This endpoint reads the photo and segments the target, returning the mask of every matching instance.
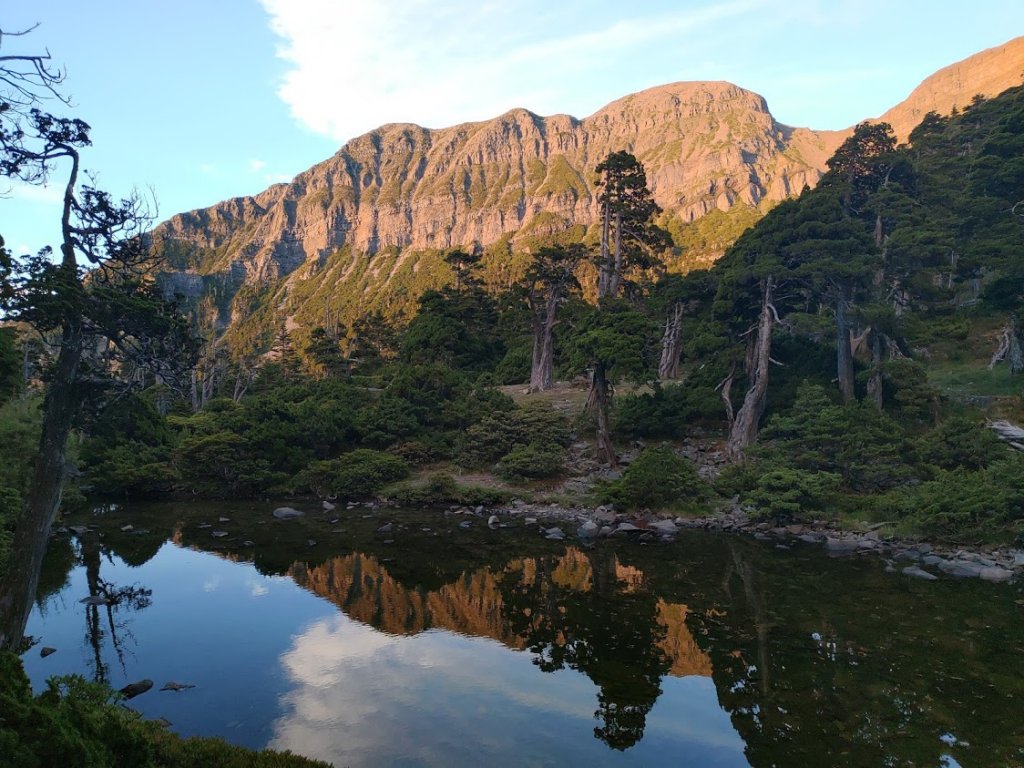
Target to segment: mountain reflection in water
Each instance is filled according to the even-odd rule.
[[[527,532],[446,530],[435,512],[399,528],[391,541],[374,534],[381,519],[350,518],[342,528],[317,518],[277,523],[260,509],[149,504],[88,519],[98,530],[70,545],[56,541],[29,632],[62,651],[44,659],[29,652],[25,665],[37,688],[49,674],[76,672],[107,679],[115,688],[142,677],[195,683],[197,688],[178,694],[152,692],[131,702],[148,717],[167,716],[181,733],[213,734],[253,746],[284,748],[344,765],[548,764],[742,766],[1024,764],[1024,735],[1016,720],[1024,695],[1020,586],[946,580],[928,584],[885,572],[877,559],[829,560],[813,547],[783,552],[728,536],[687,535],[671,546],[642,547],[630,542],[602,542],[590,550],[539,540]],[[145,601],[98,608],[77,602],[100,589],[147,596]],[[213,537],[206,521],[219,515],[230,536]],[[120,530],[128,518],[136,530]]]

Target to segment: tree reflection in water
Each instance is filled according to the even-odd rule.
[[[534,664],[547,673],[567,667],[585,673],[599,688],[596,717],[603,724],[594,728],[594,735],[616,750],[626,750],[643,738],[647,715],[662,692],[660,681],[672,665],[660,646],[667,630],[658,620],[657,600],[652,593],[620,579],[618,560],[611,549],[594,549],[585,554],[589,568],[573,583],[555,577],[556,571],[565,565],[565,557],[538,557],[532,574],[509,572],[502,581],[502,593],[512,630],[525,639],[528,649],[535,654]]]

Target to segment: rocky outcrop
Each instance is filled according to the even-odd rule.
[[[1024,79],[1024,37],[1018,37],[1003,45],[985,50],[944,68],[925,79],[905,100],[882,115],[877,119],[890,123],[899,141],[906,141],[910,133],[930,111],[947,116],[956,108],[961,110],[970,104],[976,94],[989,99],[1007,89],[1021,84]]]
[[[591,226],[599,220],[593,169],[610,151],[629,150],[643,162],[655,201],[685,224],[715,211],[734,211],[739,206],[767,207],[817,183],[832,152],[850,132],[787,127],[774,120],[763,97],[726,82],[680,82],[625,96],[582,120],[566,115],[541,116],[516,108],[494,119],[433,130],[410,124],[389,124],[350,141],[331,158],[298,175],[291,183],[275,185],[253,197],[235,198],[201,210],[176,215],[156,228],[153,238],[173,269],[163,278],[166,290],[194,300],[212,297],[220,327],[246,320],[254,312],[254,299],[267,285],[277,292],[261,298],[298,325],[323,322],[324,307],[348,323],[371,303],[393,316],[414,307],[416,295],[442,282],[444,270],[421,259],[429,250],[492,244],[507,239],[544,236],[575,226]],[[907,100],[882,115],[903,139],[928,111],[946,113],[977,95],[992,96],[1020,82],[1024,63],[1024,37],[945,68],[923,82]],[[317,309],[303,314],[301,305],[317,294]],[[232,300],[246,284],[245,302],[232,306]],[[392,297],[401,296],[405,306],[395,309]]]
[[[349,142],[333,157],[297,176],[290,184],[276,184],[255,197],[235,198],[211,207],[174,216],[154,233],[174,266],[191,273],[231,272],[243,282],[264,282],[289,274],[306,261],[322,259],[345,246],[370,255],[386,248],[423,249],[489,244],[512,232],[539,234],[597,221],[593,168],[611,151],[630,150],[644,163],[655,199],[666,210],[689,222],[711,211],[780,200],[816,183],[843,133],[790,128],[775,121],[762,97],[726,82],[684,82],[654,88],[617,100],[582,121],[567,115],[542,117],[520,108],[492,120],[432,130],[409,124],[389,124]],[[176,278],[175,287],[195,292],[197,280]]]

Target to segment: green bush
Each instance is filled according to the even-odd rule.
[[[834,473],[785,468],[769,470],[757,477],[754,486],[743,500],[756,506],[756,516],[761,518],[788,519],[822,515],[835,501],[841,478]]]
[[[606,483],[601,490],[602,500],[631,509],[647,508],[656,509],[690,506],[707,499],[709,487],[698,475],[695,467],[691,462],[679,456],[668,446],[644,449],[625,470],[621,478]]]
[[[496,489],[464,485],[457,482],[453,476],[447,473],[436,473],[424,484],[407,484],[396,487],[390,491],[391,498],[400,505],[410,507],[420,507],[447,504],[456,504],[472,506],[498,504],[508,499],[508,493]]]
[[[992,462],[1007,455],[1009,448],[989,429],[982,424],[964,416],[955,416],[946,420],[938,427],[918,440],[918,452],[922,461],[940,468],[949,470],[961,467],[972,470],[982,469]]]
[[[357,449],[335,459],[316,462],[300,473],[295,482],[296,490],[309,491],[320,496],[339,496],[349,499],[357,499],[371,497],[387,485],[408,476],[409,468],[405,461],[398,456],[369,449]]]
[[[517,448],[524,448],[531,445],[553,449],[568,446],[572,440],[567,418],[545,402],[536,401],[528,403],[516,409],[490,414],[466,430],[463,449],[458,456],[459,464],[466,467],[479,467],[491,465]]]
[[[626,394],[616,400],[614,411],[615,432],[626,436],[648,438],[681,438],[694,417],[694,409],[690,402],[690,390],[683,384],[664,386],[656,384],[652,393]]]
[[[1003,460],[995,462],[984,470],[971,471],[963,467],[941,472],[931,481],[894,490],[876,501],[877,514],[884,519],[901,520],[907,528],[926,535],[965,541],[990,540],[1004,540],[1024,533],[1024,456],[1014,453]]]
[[[515,447],[498,462],[497,473],[504,479],[511,481],[526,479],[550,478],[559,475],[564,471],[566,452],[561,446],[533,443],[529,445]]]

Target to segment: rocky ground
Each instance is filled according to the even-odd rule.
[[[461,507],[450,508],[445,514],[466,516],[460,525],[486,524],[493,528],[521,525],[536,526],[540,534],[550,540],[575,540],[586,545],[604,538],[627,538],[646,544],[670,542],[685,529],[701,529],[729,535],[746,535],[781,548],[803,545],[821,545],[831,556],[871,556],[883,558],[888,571],[898,571],[909,577],[930,580],[946,577],[977,578],[992,582],[1005,582],[1024,576],[1024,551],[1007,547],[972,550],[894,538],[879,531],[886,525],[878,524],[859,531],[840,530],[834,523],[822,522],[781,526],[752,520],[742,509],[735,509],[699,518],[665,518],[650,514],[621,513],[608,506],[589,508],[515,501],[509,505],[490,509]]]

